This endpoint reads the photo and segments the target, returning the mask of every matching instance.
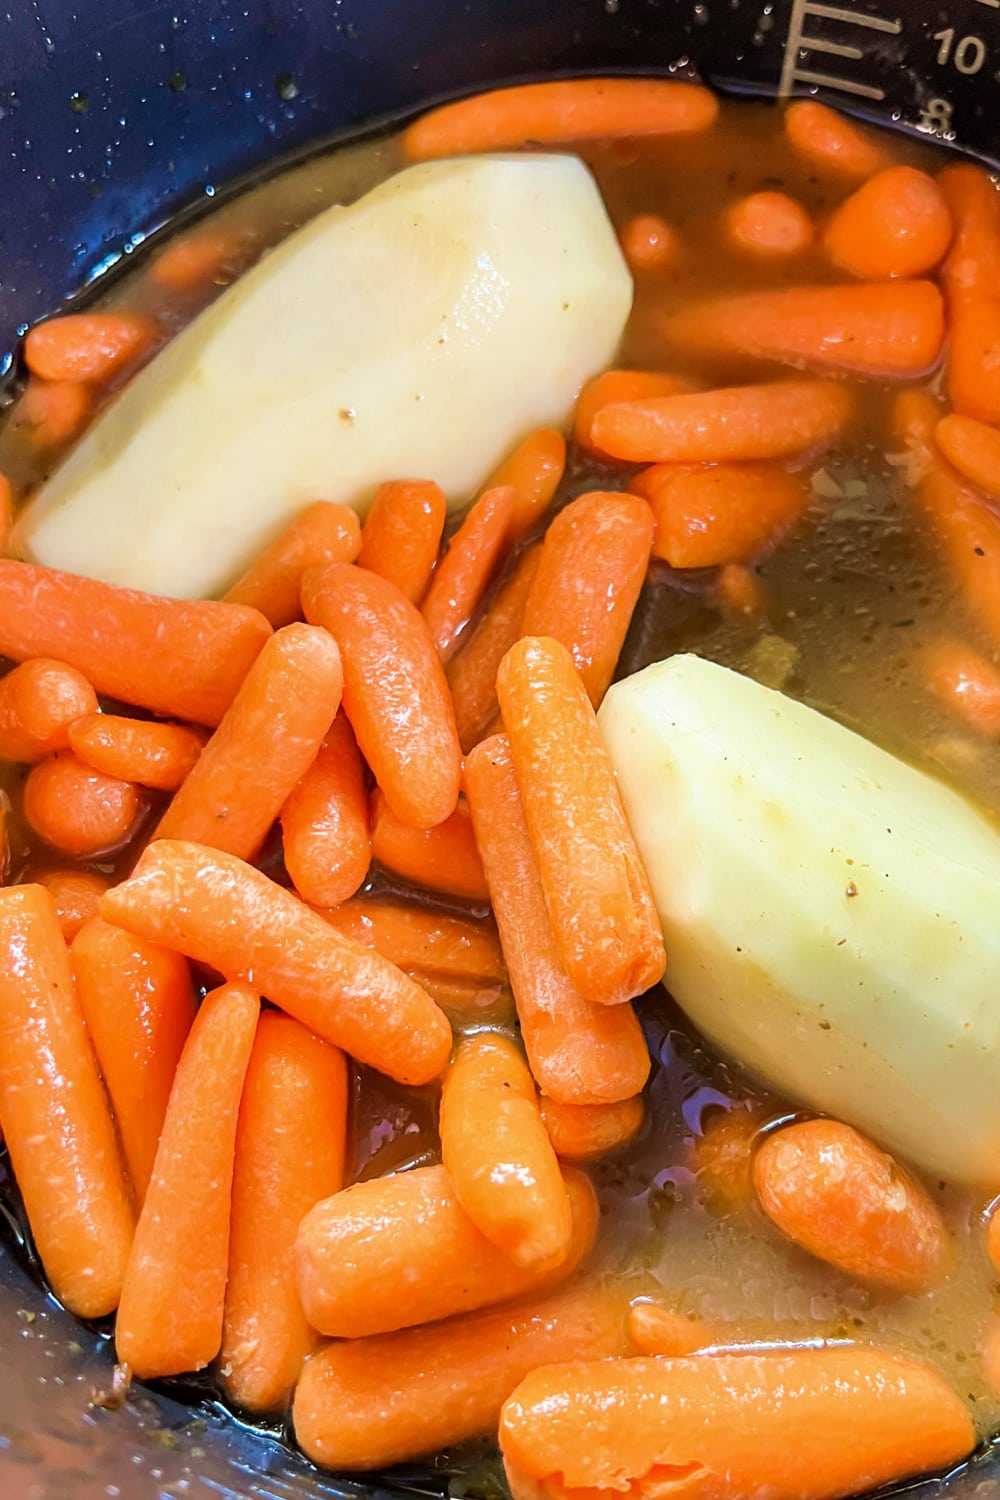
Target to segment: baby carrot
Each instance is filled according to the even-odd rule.
[[[38,324],[30,329],[25,340],[24,355],[28,368],[35,376],[48,381],[103,380],[148,351],[156,340],[156,330],[150,320],[133,313],[105,311],[58,316]]]
[[[316,1034],[356,1058],[405,1083],[426,1084],[442,1071],[451,1049],[451,1026],[428,995],[393,965],[341,935],[318,914],[260,872],[229,855],[193,844],[158,839],[145,850],[130,878],[105,894],[101,915],[137,935],[172,948],[234,980],[251,979],[268,998]]]
[[[650,1068],[648,1049],[631,1005],[601,1006],[586,1000],[569,980],[556,949],[506,737],[496,736],[479,744],[465,762],[465,788],[518,1012],[522,1038],[534,1078],[545,1095],[561,1103],[581,1105],[617,1103],[642,1091]]]
[[[614,1005],[641,993],[661,979],[665,962],[662,935],[647,878],[623,810],[614,774],[585,687],[565,647],[548,638],[527,637],[508,651],[498,674],[497,691],[533,850],[557,948],[570,978],[588,1000]]]
[[[334,907],[354,894],[365,880],[371,859],[368,804],[364,766],[350,725],[342,711],[334,720],[313,761],[282,806],[280,815],[286,868],[298,893],[310,904]]]
[[[604,451],[594,437],[593,429],[595,420],[606,407],[692,393],[692,385],[687,379],[675,375],[653,371],[609,370],[596,377],[584,386],[578,398],[574,414],[573,437],[578,446],[600,454]]]
[[[972,731],[990,737],[1000,736],[1000,672],[994,664],[959,641],[944,640],[931,647],[925,657],[926,680],[932,692],[955,713]]]
[[[364,524],[358,564],[393,583],[413,604],[419,604],[426,591],[437,562],[443,529],[447,516],[447,502],[438,484],[425,480],[387,481],[379,487]]]
[[[460,638],[483,597],[507,536],[515,508],[516,495],[512,485],[486,490],[473,505],[442,556],[421,605],[421,613],[441,660],[447,662],[457,649]]]
[[[150,266],[150,277],[159,286],[176,293],[189,292],[222,278],[229,279],[241,260],[241,245],[237,234],[225,230],[204,229],[176,236],[155,257]]]
[[[628,494],[596,491],[582,495],[559,512],[548,529],[541,549],[541,558],[525,604],[521,630],[525,635],[550,637],[561,642],[571,654],[593,704],[598,706],[611,681],[647,570],[653,536],[653,521],[648,504]]]
[[[606,1155],[626,1144],[637,1134],[644,1120],[644,1106],[640,1096],[614,1103],[584,1105],[560,1103],[543,1095],[540,1101],[541,1117],[557,1157],[563,1160],[582,1161]]]
[[[699,1198],[713,1215],[722,1216],[744,1208],[755,1201],[756,1195],[752,1174],[753,1155],[762,1137],[762,1128],[773,1113],[763,1106],[734,1103],[731,1108],[712,1111],[693,1144],[691,1165],[696,1177]]]
[[[45,452],[65,445],[78,433],[90,415],[94,404],[94,391],[83,381],[43,381],[31,376],[15,409],[14,424],[18,429],[26,428],[29,441],[34,448]]]
[[[814,227],[808,211],[795,199],[784,193],[776,191],[760,191],[748,195],[731,205],[725,216],[725,228],[728,239],[737,248],[755,256],[778,259],[794,256],[808,249],[814,239]]]
[[[404,153],[411,162],[474,152],[510,150],[530,142],[539,144],[612,137],[689,133],[708,129],[718,116],[718,100],[706,89],[693,83],[634,78],[580,78],[523,85],[481,93],[431,111],[409,126],[403,136]]]
[[[678,569],[718,566],[745,560],[780,538],[804,512],[809,493],[801,478],[771,462],[752,463],[725,463],[709,466],[658,464],[644,470],[632,479],[630,487],[647,500],[654,519],[652,554]]]
[[[81,673],[59,661],[38,657],[18,665],[0,681],[0,759],[30,763],[69,746],[69,727],[77,718],[97,711],[97,697],[89,682]]]
[[[338,646],[323,629],[298,623],[283,627],[266,642],[222,720],[170,804],[157,829],[157,837],[201,843],[247,859],[256,853],[286,800],[312,764],[339,707],[343,678]]]
[[[573,1219],[571,1240],[564,1260],[554,1269],[526,1269],[518,1266],[479,1231],[461,1207],[444,1166],[429,1165],[358,1183],[318,1204],[301,1221],[296,1248],[298,1287],[307,1319],[318,1331],[336,1337],[357,1338],[425,1323],[547,1290],[570,1276],[590,1249],[596,1231],[599,1208],[589,1179],[572,1167],[565,1173]]]
[[[500,1444],[514,1500],[584,1500],[588,1496],[623,1491],[642,1500],[677,1485],[687,1500],[715,1500],[721,1496],[767,1496],[767,1500],[835,1500],[956,1463],[975,1446],[975,1429],[960,1399],[935,1370],[915,1360],[867,1346],[835,1346],[672,1358],[616,1359],[549,1366],[529,1374],[504,1405],[500,1422]]]
[[[794,1124],[771,1134],[757,1150],[752,1167],[753,1180],[762,1209],[784,1234],[801,1247],[855,1277],[904,1294],[917,1295],[939,1283],[947,1273],[952,1254],[950,1238],[939,1213],[924,1189],[894,1161],[851,1127],[833,1120],[821,1119]]]
[[[393,814],[383,793],[376,786],[371,801],[371,848],[374,859],[387,870],[407,881],[425,888],[479,902],[488,901],[489,896],[467,807],[460,802],[448,819],[430,829],[416,829],[402,822]]]
[[[658,214],[640,214],[628,221],[620,231],[620,240],[623,252],[632,271],[662,272],[673,268],[680,258],[681,248],[677,231]]]
[[[47,889],[55,904],[57,917],[65,942],[70,944],[84,925],[92,918],[97,916],[100,900],[112,883],[110,877],[84,870],[59,867],[32,873],[32,880]]]
[[[73,941],[70,955],[81,1007],[111,1101],[136,1200],[140,1207],[147,1191],[176,1068],[195,1015],[194,991],[188,963],[180,954],[141,939],[96,917],[84,926]]]
[[[150,1182],[135,1231],[115,1328],[117,1358],[142,1380],[202,1369],[220,1352],[230,1237],[231,1193],[237,1123],[242,1090],[260,1010],[259,997],[245,985],[223,985],[206,997],[195,1018],[178,1062]]]
[[[376,897],[358,897],[322,915],[343,935],[366,947],[371,947],[400,968],[453,979],[485,982],[504,980],[506,972],[498,940],[491,924]]]
[[[868,180],[834,212],[823,232],[823,245],[833,264],[857,277],[871,281],[922,275],[933,270],[945,255],[952,235],[952,218],[938,183],[925,173],[908,166],[892,166]]]
[[[461,756],[450,695],[442,667],[422,616],[396,586],[363,568],[335,565],[306,575],[303,594],[307,619],[330,630],[342,651],[344,674],[343,704],[363,755],[396,816],[415,827],[432,827],[444,821],[456,808],[461,774]]]
[[[631,462],[720,463],[791,457],[830,443],[844,430],[854,405],[845,387],[826,381],[799,379],[696,393],[683,393],[606,406],[595,415],[591,431],[595,442],[608,454]]]
[[[133,1232],[133,1216],[111,1115],[76,994],[70,962],[51,895],[36,884],[0,889],[0,1116],[13,1168],[46,1276],[59,1300],[80,1317],[97,1318],[117,1307]]]
[[[924,374],[937,362],[944,335],[943,303],[936,286],[928,280],[901,280],[887,285],[879,282],[832,286],[826,285],[755,291],[710,299],[670,315],[662,325],[668,342],[692,352],[749,356],[793,365],[887,377],[909,378]]]
[[[293,1421],[297,1443],[315,1463],[339,1470],[368,1470],[419,1457],[495,1432],[502,1404],[530,1370],[555,1361],[605,1358],[630,1352],[624,1329],[625,1297],[622,1291],[583,1283],[509,1308],[492,1309],[385,1335],[330,1343],[307,1363],[295,1394]]]
[[[934,432],[935,443],[942,454],[963,477],[992,500],[1000,500],[1000,430],[976,419],[950,412],[938,422]]]
[[[484,612],[463,638],[457,653],[447,664],[447,677],[451,690],[460,741],[463,751],[468,752],[487,731],[498,715],[495,687],[496,674],[503,656],[521,635],[524,609],[541,556],[541,544],[535,543],[521,553],[508,577],[502,582]]]
[[[217,725],[271,630],[265,618],[253,609],[212,601],[184,601],[157,597],[22,562],[0,559],[0,654],[19,662],[37,656],[54,657],[80,670],[97,692],[169,717],[206,725]]]
[[[482,1032],[462,1039],[443,1081],[440,1109],[441,1156],[457,1199],[477,1229],[519,1267],[540,1272],[556,1268],[566,1259],[574,1229],[570,1202],[556,1156],[540,1113],[534,1082],[519,1050],[509,1039],[497,1033]]]
[[[293,1019],[269,1010],[261,1016],[246,1075],[236,1137],[228,1279],[220,1360],[225,1391],[235,1405],[257,1413],[284,1408],[306,1359],[320,1341],[305,1319],[296,1290],[293,1251],[300,1220],[314,1205],[342,1188],[348,1107],[348,1071],[343,1053],[318,1039]]]
[[[813,100],[797,100],[787,107],[784,119],[786,137],[795,152],[817,167],[849,176],[867,177],[891,165],[889,155],[877,141],[854,122],[825,105]]]
[[[70,747],[79,759],[96,771],[160,791],[176,791],[196,764],[208,736],[204,730],[178,724],[128,718],[88,711],[70,725],[68,737]]]
[[[682,1357],[721,1342],[718,1329],[701,1319],[689,1317],[655,1302],[641,1300],[633,1303],[629,1310],[627,1324],[629,1337],[641,1355]]]
[[[301,582],[306,569],[334,562],[352,563],[358,556],[361,545],[361,529],[356,513],[348,507],[334,502],[318,501],[305,508],[251,564],[249,568],[224,596],[226,601],[255,608],[277,629],[301,618]]]
[[[1000,1215],[995,1208],[990,1216],[987,1235],[987,1248],[991,1262],[995,1269],[1000,1270]]]
[[[87,858],[111,852],[122,846],[136,829],[147,805],[142,793],[135,785],[97,772],[68,750],[55,753],[38,762],[29,774],[23,788],[23,808],[25,819],[38,836],[63,853],[78,858]]]
[[[986,170],[966,163],[946,168],[937,179],[951,213],[955,228],[954,240],[941,272],[949,310],[948,392],[957,412],[990,423],[1000,423],[1000,295],[997,288],[996,268],[1000,260],[1000,195]]]
[[[0,471],[0,557],[5,553],[12,523],[14,511],[13,492],[10,482],[4,474]]]
[[[566,447],[562,434],[554,428],[540,428],[529,435],[501,464],[488,481],[486,489],[510,487],[514,490],[514,506],[508,526],[508,540],[516,539],[528,531],[547,509],[563,476]]]

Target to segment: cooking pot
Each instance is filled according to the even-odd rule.
[[[484,87],[556,73],[645,72],[700,77],[722,91],[775,97],[812,93],[871,120],[942,138],[994,165],[1000,160],[1000,0],[570,0],[112,0],[14,0],[0,15],[0,381],[16,381],[19,337],[31,321],[82,299],[144,248],[166,222],[207,210],[220,193],[336,136],[405,116],[426,104]],[[267,1430],[240,1427],[213,1404],[209,1388],[136,1393],[124,1407],[104,1408],[114,1362],[104,1330],[85,1330],[43,1294],[13,1220],[0,1219],[0,1500],[203,1500],[497,1492],[498,1469],[488,1464],[470,1492],[441,1465],[354,1483],[326,1476],[282,1447]],[[917,1497],[1000,1498],[1000,1456],[987,1453],[946,1479],[908,1488]]]

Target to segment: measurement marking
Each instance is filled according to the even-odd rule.
[[[828,88],[877,101],[885,100],[885,93],[882,89],[826,74],[798,69],[794,70],[794,80],[800,82]]]
[[[840,44],[823,39],[801,37],[799,44],[799,48],[842,57],[854,60],[861,60],[864,54],[860,48]],[[1000,0],[996,1],[1000,6]]]
[[[816,0],[806,0],[801,8],[803,13],[862,27],[897,36],[902,30],[902,20],[890,20],[821,3]],[[981,2],[1000,7],[1000,0],[981,0]]]

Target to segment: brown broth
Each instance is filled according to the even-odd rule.
[[[753,569],[767,601],[764,620],[733,619],[719,603],[714,570],[681,575],[659,564],[652,569],[620,665],[620,675],[677,651],[692,649],[800,698],[950,782],[996,816],[1000,811],[1000,755],[995,744],[974,736],[929,693],[921,680],[920,650],[947,632],[988,650],[954,594],[903,482],[888,420],[890,384],[867,382],[855,424],[837,448],[808,467],[812,499],[801,525]],[[987,1392],[979,1367],[981,1345],[994,1317],[997,1278],[986,1257],[982,1199],[929,1182],[959,1245],[958,1270],[945,1287],[924,1297],[891,1299],[861,1286],[791,1247],[752,1205],[721,1215],[706,1201],[691,1152],[713,1115],[761,1096],[736,1070],[706,1055],[668,999],[655,992],[641,1004],[654,1061],[645,1128],[632,1146],[593,1168],[605,1211],[598,1260],[607,1275],[631,1281],[637,1293],[661,1292],[682,1311],[724,1324],[731,1339],[854,1337],[907,1350],[935,1360],[971,1403],[982,1435],[1000,1424],[1000,1406]],[[684,250],[674,270],[636,275],[636,301],[619,364],[671,370],[720,384],[756,379],[774,370],[748,359],[666,362],[652,316],[709,293],[837,278],[817,247],[787,263],[759,262],[727,246],[719,226],[726,206],[748,192],[777,187],[797,197],[819,221],[850,189],[803,164],[786,146],[777,110],[760,104],[726,103],[716,130],[701,137],[582,146],[618,226],[639,211],[660,213],[678,229]],[[213,210],[212,223],[239,234],[244,264],[333,202],[351,200],[401,165],[397,142],[385,140],[315,156]],[[371,1074],[358,1075],[354,1111],[356,1176],[370,1176],[436,1159],[434,1090],[407,1091]],[[154,312],[172,332],[226,284],[166,300],[150,274],[159,241],[144,259],[107,288],[103,303]],[[15,405],[0,435],[0,470],[29,491],[46,473],[27,441]],[[12,801],[10,881],[29,877],[52,853],[32,846],[19,815],[20,770],[0,768],[0,785]],[[620,487],[625,471],[572,453],[560,501],[593,486]],[[901,137],[893,142],[897,160],[936,169],[942,156],[930,147]],[[462,1020],[461,1026],[504,1025],[510,996]],[[128,850],[99,868],[124,870],[132,857]],[[764,1101],[772,1119],[788,1113],[781,1101]]]

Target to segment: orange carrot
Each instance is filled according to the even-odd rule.
[[[363,754],[397,818],[416,827],[432,827],[444,821],[456,807],[460,782],[461,756],[450,695],[442,667],[425,624],[418,611],[392,583],[362,568],[333,565],[305,577],[303,597],[307,619],[328,629],[342,650],[344,673],[343,705]]]
[[[692,352],[749,356],[793,365],[887,377],[912,378],[931,370],[939,356],[944,335],[943,303],[935,284],[925,280],[903,280],[886,285],[878,282],[833,286],[824,285],[757,291],[705,300],[668,316],[662,327],[668,342]]]
[[[549,527],[542,546],[541,558],[525,606],[521,629],[525,635],[550,637],[561,642],[570,653],[593,704],[598,705],[610,684],[647,569],[653,536],[653,521],[648,504],[627,494],[595,491],[581,496],[562,510]]]
[[[971,729],[977,733],[991,737],[1000,736],[1000,672],[994,664],[959,641],[945,640],[934,644],[925,655],[926,680],[931,691]]]
[[[336,932],[323,918],[258,871],[227,854],[191,844],[158,839],[143,852],[130,879],[108,891],[101,903],[102,916],[142,937],[177,950],[233,980],[251,979],[267,997],[319,1036],[356,1058],[405,1083],[424,1084],[440,1074],[451,1049],[451,1026],[430,997],[391,964]]]
[[[632,1007],[596,1005],[585,999],[568,978],[558,955],[529,838],[523,804],[516,784],[508,740],[498,735],[478,745],[465,762],[465,788],[515,998],[523,1040],[533,1076],[544,1094],[560,1103],[582,1105],[617,1103],[637,1095],[645,1084],[650,1066],[646,1043]]]
[[[204,730],[177,724],[133,719],[107,714],[86,712],[71,724],[68,736],[70,747],[81,761],[103,774],[161,791],[176,791],[196,764],[208,736]]]
[[[701,1319],[689,1317],[655,1302],[641,1300],[633,1303],[629,1310],[627,1325],[629,1337],[640,1353],[646,1355],[677,1357],[688,1355],[720,1342],[718,1329]]]
[[[995,1208],[990,1215],[987,1234],[987,1247],[990,1260],[995,1269],[1000,1270],[1000,1215]]]
[[[667,135],[700,131],[712,125],[718,115],[718,101],[707,89],[692,83],[635,78],[586,78],[522,85],[479,94],[429,112],[406,129],[403,138],[404,154],[411,162],[466,153],[511,149],[527,144],[639,135]]]
[[[696,1176],[699,1197],[713,1215],[722,1216],[746,1207],[756,1199],[752,1173],[753,1154],[762,1138],[762,1127],[774,1114],[764,1106],[735,1102],[730,1108],[712,1111],[693,1145],[691,1166]]]
[[[81,1007],[111,1101],[137,1204],[141,1205],[147,1191],[176,1068],[195,1015],[194,992],[188,962],[177,953],[142,940],[95,917],[84,926],[74,940],[70,954]]]
[[[607,406],[596,415],[592,430],[601,447],[613,456],[632,462],[714,463],[791,457],[830,443],[844,430],[854,405],[846,388],[827,382],[804,379],[670,396]]]
[[[343,1186],[348,1102],[348,1073],[344,1054],[313,1036],[296,1021],[271,1011],[261,1015],[246,1076],[236,1138],[229,1262],[221,1356],[224,1388],[231,1402],[254,1413],[283,1409],[299,1376],[304,1360],[320,1342],[304,1318],[295,1283],[293,1251],[300,1220],[316,1204]]]
[[[725,215],[725,227],[728,238],[735,247],[757,256],[776,258],[790,257],[803,253],[813,243],[814,227],[809,213],[797,200],[784,193],[776,191],[758,191],[733,203]]]
[[[1000,430],[970,417],[950,412],[938,422],[934,432],[934,438],[938,449],[957,471],[970,483],[992,500],[1000,500]]]
[[[355,893],[367,877],[371,854],[365,769],[349,723],[342,712],[337,715],[314,760],[282,806],[281,821],[286,868],[300,896],[317,906],[335,906]]]
[[[271,630],[266,620],[255,610],[218,602],[165,599],[22,562],[0,559],[0,654],[19,662],[37,656],[54,657],[80,670],[98,693],[168,716],[206,725],[217,725]]]
[[[421,612],[439,656],[446,663],[457,649],[460,638],[482,599],[506,538],[514,512],[516,496],[512,486],[487,489],[473,505],[442,556],[421,606]]]
[[[359,897],[322,914],[341,934],[366,947],[370,947],[399,968],[451,979],[486,982],[504,980],[506,972],[498,941],[492,926],[486,923],[376,897]]]
[[[239,237],[231,231],[208,228],[175,236],[155,258],[150,265],[150,277],[157,285],[175,293],[186,293],[213,282],[223,284],[232,277],[242,257]]]
[[[765,600],[761,584],[753,569],[740,564],[727,564],[721,568],[715,584],[720,602],[729,614],[737,618],[765,614]]]
[[[516,539],[529,530],[547,509],[563,476],[566,448],[562,434],[554,428],[540,428],[529,435],[501,464],[488,481],[487,491],[497,488],[510,487],[514,490],[514,506],[508,527],[508,540]]]
[[[783,1234],[811,1253],[855,1277],[901,1293],[917,1295],[939,1283],[947,1273],[952,1256],[951,1240],[939,1213],[924,1189],[894,1161],[851,1127],[830,1119],[797,1123],[771,1134],[758,1149],[753,1161],[753,1180],[762,1209]]]
[[[441,1156],[457,1199],[477,1229],[519,1267],[540,1272],[558,1268],[568,1255],[573,1229],[570,1201],[555,1153],[541,1116],[534,1082],[519,1050],[504,1035],[483,1032],[461,1039],[443,1084],[440,1107]]]
[[[111,852],[121,847],[136,829],[147,807],[143,793],[134,785],[93,770],[68,750],[48,756],[33,767],[24,785],[23,806],[25,819],[38,836],[63,853],[79,858],[87,858]]]
[[[637,271],[663,272],[674,267],[680,257],[680,241],[676,230],[660,216],[655,214],[642,214],[634,217],[625,224],[620,233],[620,240],[623,252],[632,270]]]
[[[805,508],[809,493],[801,478],[772,463],[725,463],[709,466],[658,464],[644,470],[631,481],[630,488],[647,500],[654,518],[652,554],[678,569],[719,566],[743,561],[779,539],[793,525]]]
[[[259,997],[245,985],[223,985],[206,997],[194,1021],[178,1063],[150,1181],[129,1258],[115,1329],[117,1357],[141,1380],[201,1369],[217,1356],[221,1345],[230,1235],[231,1190],[240,1099],[260,1010]]]
[[[597,1199],[587,1178],[571,1167],[565,1175],[573,1216],[572,1239],[563,1262],[555,1269],[522,1269],[481,1234],[460,1205],[444,1166],[420,1167],[355,1184],[320,1203],[303,1218],[295,1251],[299,1291],[308,1321],[321,1332],[336,1337],[356,1338],[429,1322],[549,1289],[572,1274],[592,1245],[598,1220]]]
[[[356,513],[348,507],[334,502],[318,501],[305,508],[295,519],[256,559],[225,595],[226,602],[252,607],[264,615],[275,630],[301,618],[301,585],[304,574],[310,568],[336,562],[349,563],[357,559],[361,545],[361,528]]]
[[[13,492],[10,482],[4,474],[0,471],[0,557],[5,552],[13,519],[14,509]]]
[[[966,487],[934,451],[933,437],[940,411],[925,391],[906,391],[896,398],[893,420],[895,428],[911,453],[911,479],[930,535],[948,567],[970,613],[978,619],[996,649],[1000,649],[1000,518],[984,504],[980,496]]]
[[[414,968],[407,971],[413,979],[423,986],[459,1030],[467,1030],[471,1021],[490,1028],[511,1028],[516,1022],[516,1014],[510,989],[499,979],[451,977]]]
[[[594,438],[593,429],[595,420],[606,407],[692,393],[691,383],[684,377],[652,371],[610,370],[595,378],[583,387],[576,404],[572,436],[579,447],[602,454],[603,450]]]
[[[959,1397],[931,1366],[875,1348],[847,1345],[678,1358],[619,1359],[552,1366],[531,1373],[506,1402],[500,1419],[500,1444],[514,1500],[578,1500],[623,1492],[642,1500],[678,1488],[688,1500],[714,1500],[720,1496],[766,1496],[768,1500],[834,1500],[929,1471],[944,1469],[969,1454],[976,1442],[975,1429]]]
[[[99,901],[112,883],[108,876],[82,870],[55,867],[32,873],[31,879],[49,892],[55,904],[57,917],[65,942],[70,944],[84,925],[92,918],[98,916]]]
[[[530,1370],[557,1360],[604,1358],[630,1352],[624,1329],[625,1296],[620,1290],[583,1284],[509,1308],[490,1310],[381,1336],[330,1343],[307,1363],[296,1391],[293,1412],[296,1440],[307,1456],[319,1465],[339,1470],[368,1470],[431,1454],[480,1436],[494,1435],[503,1403]]]
[[[312,763],[339,707],[343,677],[338,647],[324,630],[298,623],[283,627],[266,642],[220,724],[170,804],[157,829],[157,837],[202,843],[248,859],[256,853],[285,802]]]
[[[500,585],[481,617],[463,638],[458,651],[448,664],[447,675],[452,695],[462,751],[468,752],[486,732],[498,713],[495,686],[496,674],[503,656],[521,635],[524,609],[541,556],[541,544],[533,544],[519,556],[510,574]]]
[[[69,726],[79,717],[97,711],[97,697],[89,682],[81,673],[59,661],[38,657],[23,663],[0,680],[0,758],[12,761],[31,762],[69,746]]]
[[[585,997],[597,1003],[617,1004],[643,992],[661,978],[665,962],[661,929],[644,869],[624,814],[614,774],[585,688],[566,649],[551,638],[528,637],[510,649],[500,668],[496,685],[532,846],[557,948],[570,978]]]
[[[47,382],[31,377],[15,409],[14,424],[18,429],[26,428],[28,438],[34,448],[45,451],[65,445],[79,432],[91,414],[94,402],[93,389],[84,382],[74,381]]]
[[[472,901],[488,902],[489,896],[467,808],[460,802],[449,818],[431,829],[416,829],[402,822],[393,814],[383,793],[377,787],[373,793],[371,805],[371,848],[374,859],[386,869],[407,881],[431,890],[459,896]]]
[[[878,142],[854,122],[825,105],[813,100],[798,100],[787,106],[784,120],[787,139],[796,153],[819,168],[855,177],[867,177],[892,164],[888,154]]]
[[[20,885],[0,890],[0,1107],[7,1147],[41,1261],[56,1297],[79,1317],[104,1317],[118,1305],[133,1229],[133,1217],[111,1115],[76,995],[68,953],[51,895],[37,885]]]
[[[986,170],[967,163],[946,168],[937,179],[952,215],[955,229],[954,239],[942,272],[949,314],[948,392],[957,412],[990,423],[1000,423],[1000,292],[997,287],[996,267],[1000,262],[1000,195]]]
[[[413,604],[419,604],[425,594],[436,564],[447,513],[447,502],[438,484],[424,480],[401,480],[383,483],[378,489],[364,525],[358,564],[393,583]]]
[[[102,380],[126,367],[148,351],[156,340],[156,330],[150,320],[133,313],[105,311],[63,315],[36,325],[29,330],[24,345],[25,362],[33,375],[48,381],[71,381]]]
[[[557,1157],[563,1160],[581,1161],[603,1156],[625,1145],[637,1134],[644,1120],[644,1106],[640,1096],[614,1103],[591,1105],[565,1104],[543,1096],[540,1101],[541,1116]]]
[[[837,209],[824,229],[823,245],[834,264],[859,278],[875,281],[898,277],[919,276],[933,270],[945,255],[952,235],[951,213],[939,187],[929,175],[909,166],[893,166],[872,177]]]

